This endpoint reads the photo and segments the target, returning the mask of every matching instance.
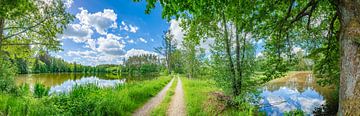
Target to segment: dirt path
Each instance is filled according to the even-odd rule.
[[[169,116],[184,116],[186,115],[184,99],[184,94],[181,80],[178,76],[178,82],[176,87],[174,97],[173,95],[172,100],[168,109],[167,114]]]
[[[149,100],[145,105],[135,111],[132,115],[135,116],[149,116],[153,108],[154,108],[160,104],[163,100],[165,96],[167,91],[170,87],[172,84],[174,80],[174,78],[157,94],[157,95]]]

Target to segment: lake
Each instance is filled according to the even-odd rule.
[[[74,86],[78,85],[91,84],[95,84],[100,87],[113,87],[119,84],[122,84],[126,82],[133,81],[139,81],[144,80],[151,79],[155,76],[139,76],[133,77],[119,76],[111,74],[92,74],[72,73],[44,73],[40,74],[24,74],[16,76],[15,79],[17,85],[22,85],[20,84],[26,83],[30,85],[31,91],[36,82],[37,83],[41,83],[48,87],[50,87],[50,90],[49,94],[56,93],[66,93],[70,91]]]
[[[309,72],[297,72],[286,77],[273,80],[269,82],[263,87],[260,95],[261,99],[260,102],[261,106],[260,110],[266,112],[267,115],[276,116],[280,115],[284,115],[284,112],[287,112],[295,110],[301,110],[307,115],[334,115],[337,110],[337,101],[333,99],[338,96],[334,93],[334,89],[329,87],[323,87],[317,84],[314,76]]]

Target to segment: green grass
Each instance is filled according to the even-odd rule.
[[[166,116],[166,114],[167,110],[170,105],[171,100],[173,95],[175,94],[175,90],[177,83],[178,79],[177,78],[173,78],[175,79],[168,91],[167,90],[166,95],[163,101],[151,112],[151,116]]]
[[[68,115],[80,115],[78,114],[87,115],[131,115],[131,113],[139,107],[143,105],[149,99],[157,94],[172,78],[166,77],[161,77],[156,79],[152,80],[137,82],[127,83],[114,88],[99,88],[94,85],[80,86],[75,88],[71,93],[67,94],[51,96],[44,96],[41,98],[36,98],[30,94],[18,96],[7,94],[0,94],[0,115]]]
[[[207,103],[211,96],[210,95],[209,96],[210,92],[219,91],[221,90],[217,88],[214,81],[210,80],[200,80],[196,79],[180,78],[182,79],[185,97],[186,110],[188,115],[191,116],[195,115],[198,116],[202,116],[215,115],[214,113],[216,110],[216,108],[212,106],[214,104],[209,104]]]

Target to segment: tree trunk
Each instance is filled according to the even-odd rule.
[[[340,29],[341,63],[340,85],[339,102],[339,108],[338,115],[353,115],[359,116],[360,114],[360,55],[360,0],[339,0],[338,10],[340,17],[341,28]]]
[[[2,46],[3,38],[4,37],[3,33],[4,29],[3,31],[5,24],[4,25],[5,20],[2,18],[0,18],[0,54],[1,52],[2,48],[1,50]]]
[[[234,96],[235,96],[239,95],[237,83],[235,75],[236,74],[235,71],[234,64],[232,60],[231,52],[230,47],[231,47],[230,45],[229,34],[227,28],[227,23],[226,18],[224,13],[222,13],[223,26],[224,30],[224,34],[225,48],[227,56],[227,58],[229,62],[229,67],[231,75],[230,75],[233,80],[232,84],[233,92]]]
[[[239,33],[240,35],[239,29],[237,24],[236,26],[236,48],[235,46],[236,52],[236,61],[237,75],[238,79],[239,79],[237,83],[239,83],[238,86],[239,90],[239,94],[241,94],[242,78],[242,71],[241,67],[242,68],[240,63],[241,59],[240,56],[240,40]],[[244,44],[245,46],[245,43]]]

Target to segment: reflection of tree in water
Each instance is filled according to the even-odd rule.
[[[314,110],[313,112],[315,116],[336,116],[338,109],[338,92],[336,91],[337,92],[333,92],[336,94],[332,94],[332,96],[328,98],[327,99],[326,104],[324,104]]]

